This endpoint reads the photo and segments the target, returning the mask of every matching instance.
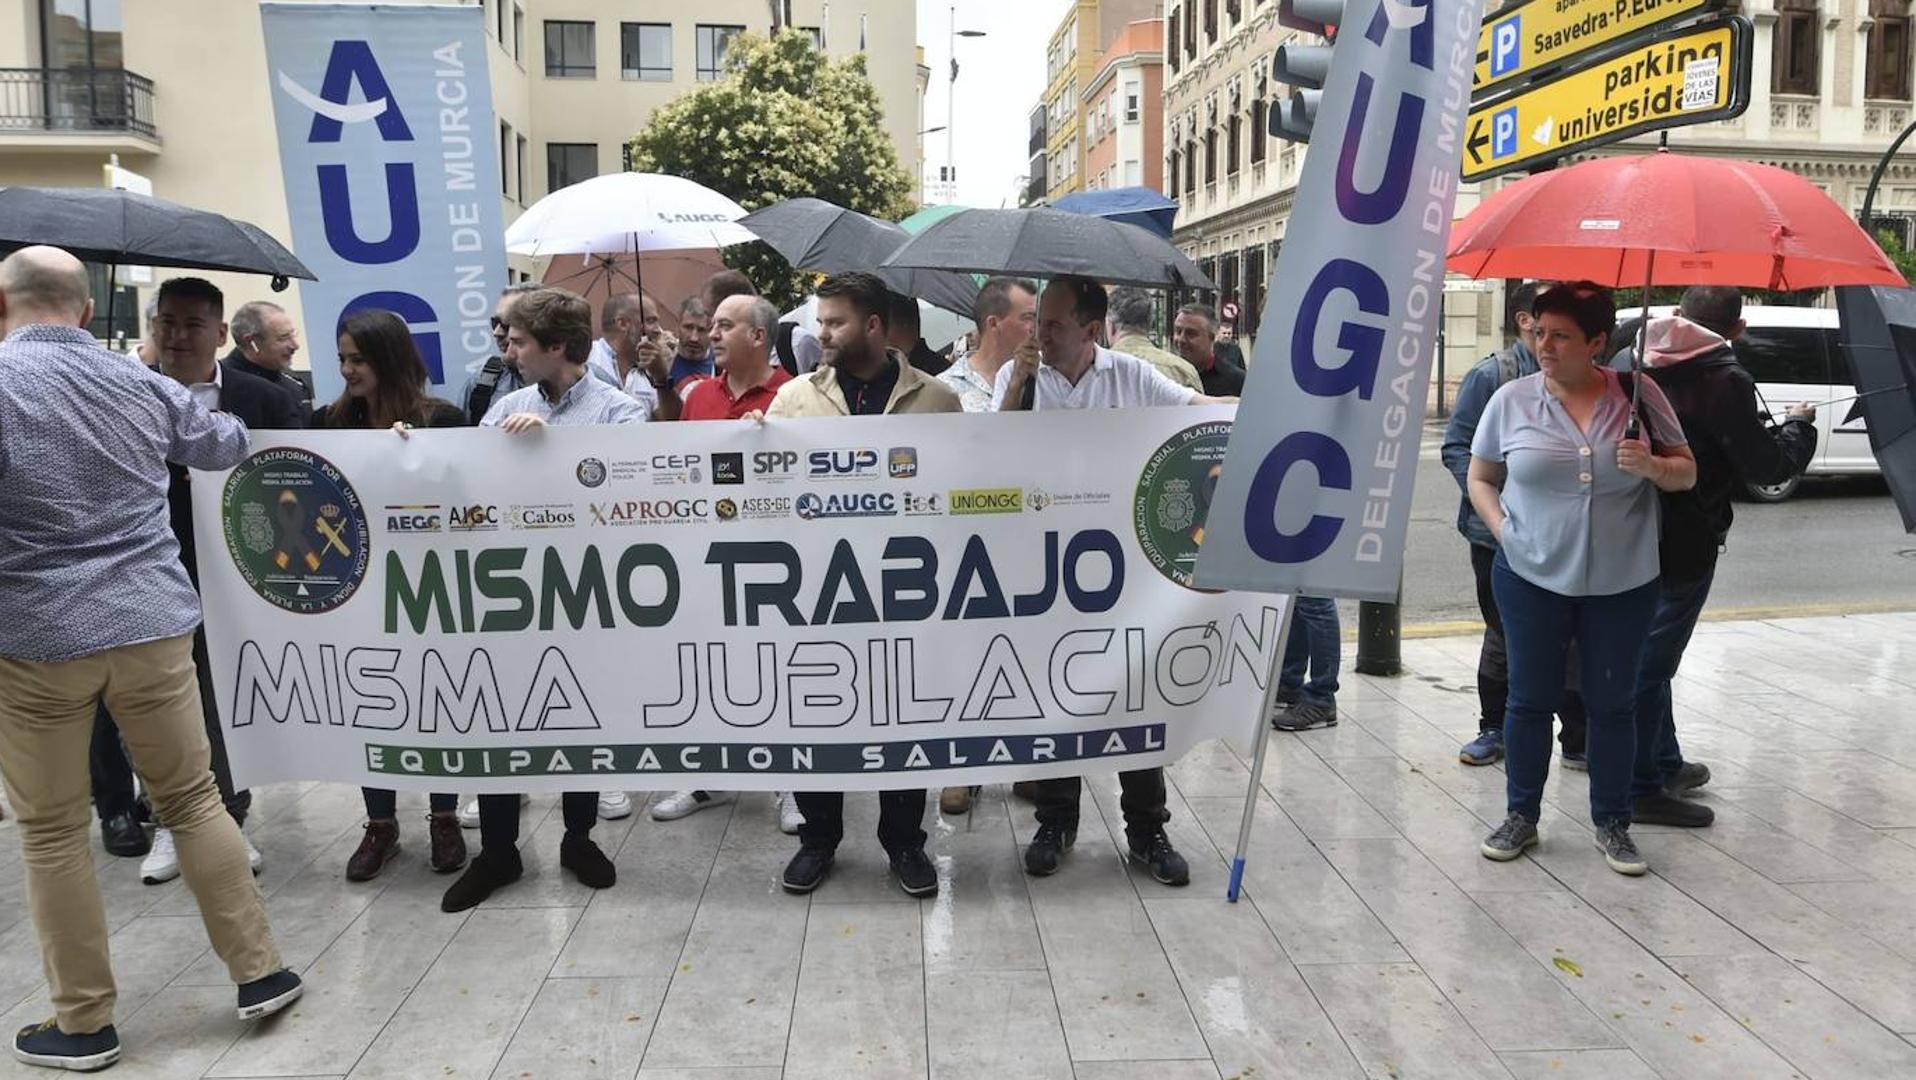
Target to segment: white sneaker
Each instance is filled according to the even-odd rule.
[[[242,840],[247,851],[249,867],[253,875],[257,876],[261,873],[263,862],[263,857],[247,836],[242,832]]]
[[[609,821],[618,820],[628,817],[632,812],[632,802],[625,792],[604,792],[599,795],[598,812],[600,819]]]
[[[479,827],[480,823],[479,805],[478,798],[474,797],[461,806],[457,815],[460,826],[466,829],[475,829]],[[520,804],[522,808],[530,803],[530,794],[520,794]]]
[[[797,804],[795,792],[778,792],[777,803],[779,826],[782,832],[788,835],[796,835],[804,823],[804,817]]]
[[[180,872],[176,847],[172,831],[164,827],[158,827],[155,831],[149,852],[142,861],[140,868],[141,879],[144,884],[155,885],[170,881],[178,877]]]
[[[681,791],[670,794],[654,803],[650,810],[650,816],[656,821],[668,821],[682,818],[698,811],[735,802],[736,794],[730,792]]]

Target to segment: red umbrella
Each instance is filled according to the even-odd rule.
[[[1841,285],[1906,285],[1905,280],[1873,240],[1826,194],[1800,177],[1780,168],[1724,159],[1658,153],[1598,159],[1535,175],[1492,194],[1454,227],[1447,268],[1474,278],[1585,279],[1612,287],[1645,285],[1723,285],[1789,291]]]

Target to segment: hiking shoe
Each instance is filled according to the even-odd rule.
[[[969,813],[973,801],[971,788],[967,786],[945,787],[941,793],[939,803],[941,813],[952,816],[960,816]]]
[[[303,994],[303,984],[300,978],[288,968],[263,978],[243,984],[238,988],[237,1014],[242,1021],[264,1017],[280,1011],[294,1003]]]
[[[389,862],[399,854],[399,829],[396,821],[369,821],[363,826],[364,834],[360,843],[349,859],[345,876],[349,882],[367,882],[377,876]]]
[[[901,888],[907,895],[917,898],[937,895],[939,888],[937,870],[921,844],[891,853],[890,864]]]
[[[1596,847],[1604,853],[1606,861],[1613,870],[1623,875],[1636,876],[1646,873],[1648,867],[1629,834],[1629,826],[1622,822],[1596,826]]]
[[[797,803],[795,792],[777,792],[777,812],[780,831],[787,835],[796,835],[802,827],[805,819]]]
[[[1632,812],[1633,823],[1696,828],[1707,827],[1714,822],[1714,811],[1708,806],[1666,794],[1637,796],[1633,801]]]
[[[1587,754],[1583,752],[1566,751],[1561,752],[1560,759],[1563,767],[1569,770],[1588,773],[1589,769]]]
[[[468,857],[468,849],[455,812],[429,814],[430,866],[435,873],[450,873],[464,866]]]
[[[1181,886],[1190,884],[1188,861],[1176,851],[1163,829],[1159,828],[1141,843],[1138,839],[1127,838],[1128,858],[1148,868],[1153,879],[1164,885]]]
[[[608,821],[620,820],[630,816],[633,808],[629,795],[621,791],[600,793],[598,800],[598,815],[600,819]]]
[[[1671,796],[1679,796],[1707,785],[1711,779],[1711,772],[1707,765],[1697,762],[1684,762],[1677,771],[1664,785],[1664,793]]]
[[[1459,760],[1465,764],[1475,766],[1487,766],[1502,760],[1505,755],[1503,732],[1500,728],[1481,731],[1478,736],[1461,748],[1459,752]]]
[[[801,847],[789,862],[781,877],[781,885],[786,892],[797,895],[807,894],[816,889],[825,880],[835,859],[835,851],[831,849]]]
[[[700,790],[674,792],[654,803],[649,812],[654,821],[670,821],[686,817],[699,811],[732,803],[736,797],[734,793],[728,792],[713,793]]]
[[[22,1063],[71,1071],[87,1072],[105,1069],[118,1061],[122,1052],[115,1027],[110,1024],[96,1032],[85,1034],[69,1034],[60,1030],[55,1019],[50,1019],[39,1024],[22,1028],[17,1032],[14,1044],[14,1056]]]
[[[146,833],[129,810],[108,816],[100,821],[100,832],[104,849],[112,856],[128,858],[145,856],[150,850],[150,841]]]
[[[1334,726],[1339,722],[1335,703],[1322,703],[1301,701],[1286,709],[1271,720],[1272,726],[1275,730],[1295,732]]]
[[[1504,823],[1491,833],[1481,845],[1480,850],[1485,857],[1494,861],[1506,862],[1518,858],[1526,849],[1537,845],[1540,841],[1540,835],[1535,824],[1527,820],[1519,813],[1511,812]]]
[[[1067,851],[1075,844],[1076,829],[1054,824],[1041,824],[1025,852],[1024,863],[1027,874],[1034,876],[1049,876],[1057,872]]]
[[[140,864],[141,881],[147,885],[155,885],[170,881],[178,877],[180,872],[177,852],[172,831],[164,826],[155,830],[149,852]]]
[[[516,881],[523,875],[523,863],[517,848],[507,848],[504,853],[483,849],[478,856],[472,859],[465,871],[446,892],[442,898],[441,908],[443,912],[456,913],[478,906],[498,889]]]
[[[594,840],[585,835],[567,835],[562,840],[560,851],[560,865],[574,874],[582,884],[595,889],[608,889],[616,883],[616,869]]]

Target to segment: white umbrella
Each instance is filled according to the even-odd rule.
[[[918,300],[921,335],[932,349],[939,350],[963,337],[971,328],[970,321],[925,301]],[[781,321],[793,322],[806,331],[815,335],[817,331],[816,294],[807,295],[805,302],[783,315]]]
[[[527,209],[505,232],[509,252],[535,256],[559,254],[630,254],[655,251],[720,248],[757,239],[750,231],[734,223],[746,213],[736,202],[689,179],[663,174],[625,172],[599,176],[552,192]]]

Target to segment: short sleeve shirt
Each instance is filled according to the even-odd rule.
[[[1491,398],[1479,422],[1472,445],[1472,456],[1505,464],[1507,472],[1499,502],[1506,516],[1500,544],[1509,568],[1530,583],[1564,596],[1604,596],[1629,591],[1656,579],[1659,573],[1659,493],[1650,481],[1624,473],[1617,467],[1616,454],[1628,421],[1630,402],[1616,372],[1598,369],[1606,385],[1586,433],[1580,430],[1561,402],[1547,390],[1542,372],[1505,383]],[[1651,441],[1658,449],[1686,444],[1681,426],[1655,381],[1639,376],[1641,413]]]
[[[709,420],[740,419],[752,411],[767,412],[779,388],[792,377],[782,368],[774,366],[769,379],[761,385],[749,388],[737,396],[733,396],[727,377],[719,375],[696,382],[685,393],[680,420]]]
[[[1127,353],[1116,352],[1098,345],[1093,365],[1075,385],[1050,364],[1039,364],[1036,375],[1035,409],[1130,408],[1189,405],[1197,392],[1178,385],[1147,362]],[[1002,408],[1014,368],[1014,364],[1008,363],[999,370],[994,387],[993,408]]]
[[[957,393],[965,412],[984,412],[992,410],[995,388],[995,384],[973,369],[968,358],[961,357],[936,377]]]

